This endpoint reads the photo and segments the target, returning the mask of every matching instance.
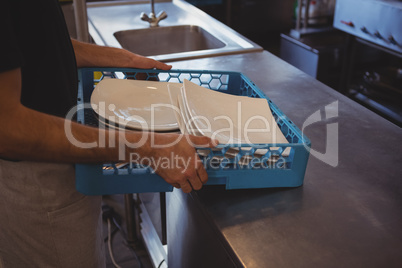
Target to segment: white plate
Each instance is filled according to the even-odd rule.
[[[180,110],[180,106],[178,100],[180,94],[181,88],[176,88],[178,87],[168,85],[168,90],[170,98],[171,103],[174,108],[174,113],[181,133],[184,134],[189,134],[186,128],[184,120],[182,115],[182,111]]]
[[[192,118],[190,114],[184,98],[184,90],[182,86],[179,96],[178,94],[178,103],[180,108],[181,114],[184,120],[184,122],[186,122],[185,126],[187,130],[189,133],[190,134],[197,136],[203,136],[203,133],[200,132],[196,126],[194,118]]]
[[[101,117],[107,119],[108,122],[139,130],[164,131],[175,131],[179,128],[174,111],[171,106],[168,88],[168,84],[173,88],[180,88],[183,84],[177,83],[149,81],[121,79],[102,79],[96,86],[91,96],[91,105],[95,112]]]
[[[98,122],[100,127],[105,128],[117,130],[131,130],[133,129],[125,128],[122,126],[107,122],[104,118],[98,117]]]
[[[182,86],[179,90],[175,87],[169,87],[169,85],[168,84],[170,99],[175,111],[176,119],[178,123],[180,130],[182,134],[189,134],[197,136],[202,136],[202,134],[198,132],[198,130],[190,116],[186,106],[184,103],[182,92],[183,90]]]
[[[191,118],[192,118],[199,132],[203,135],[219,140],[220,143],[227,144],[267,144],[288,143],[280,129],[276,123],[268,104],[267,100],[262,98],[253,98],[242,96],[235,96],[211,90],[195,84],[187,80],[184,80],[183,93],[184,100]]]

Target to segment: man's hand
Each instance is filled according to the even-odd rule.
[[[161,134],[153,133],[153,141],[150,148],[146,154],[142,156],[154,170],[159,175],[163,178],[170,184],[177,188],[181,188],[186,194],[194,190],[199,190],[208,181],[208,176],[202,162],[198,156],[194,147],[198,147],[211,148],[217,146],[218,142],[214,141],[207,137],[201,137],[186,135],[169,134],[167,133]]]
[[[172,66],[128,51],[123,49],[111,47],[102,46],[98,46],[98,45],[80,42],[72,39],[72,43],[74,48],[75,56],[76,54],[77,67],[108,67],[129,68],[152,69],[154,68],[164,70],[170,70]]]

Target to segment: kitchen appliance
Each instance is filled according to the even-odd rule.
[[[326,31],[304,34],[297,38],[292,35],[293,31],[289,34],[282,33],[281,36],[280,57],[287,62],[334,89],[338,90],[340,85],[340,80],[345,47],[345,38],[346,34],[340,31],[332,29],[331,31]]]
[[[327,85],[335,89],[339,89],[339,83],[344,52],[344,47],[346,34],[333,28],[332,24],[335,6],[335,0],[297,0],[295,3],[295,27],[288,33],[281,33],[280,54],[281,59],[282,59]]]
[[[402,126],[402,0],[337,0],[333,24],[336,28],[350,35],[347,47],[347,55],[343,69],[341,85],[341,92],[397,125]]]
[[[402,53],[402,0],[337,0],[335,10],[334,21],[333,23],[334,27],[345,32],[362,39],[373,43],[397,53]]]
[[[306,1],[297,1],[302,2],[301,9],[301,19],[304,23],[306,16],[306,8],[307,10],[307,24],[312,26],[315,25],[320,25],[327,24],[332,22],[332,18],[334,14],[335,4],[335,0],[310,0]],[[295,9],[295,15],[297,16],[299,9],[298,3]]]

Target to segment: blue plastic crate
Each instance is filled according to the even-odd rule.
[[[206,168],[209,178],[207,185],[225,185],[227,189],[261,188],[280,187],[296,187],[302,185],[309,156],[310,141],[251,80],[241,73],[235,72],[195,70],[171,70],[167,71],[113,68],[81,68],[79,72],[78,106],[77,121],[83,124],[97,126],[97,120],[93,111],[84,104],[89,103],[91,94],[96,84],[105,77],[154,80],[169,82],[182,82],[186,79],[201,86],[229,94],[246,96],[258,98],[266,98],[276,121],[289,144],[251,144],[220,145],[218,150],[203,150],[200,156]],[[120,168],[114,163],[105,164],[76,164],[76,189],[84,194],[89,195],[120,194],[151,192],[163,192],[172,191],[173,187],[152,171],[149,167],[130,165]],[[258,149],[265,149],[264,155],[254,153]],[[233,152],[234,148],[236,153],[226,158],[228,149]],[[281,154],[288,148],[286,156]],[[272,161],[273,157],[277,161]]]

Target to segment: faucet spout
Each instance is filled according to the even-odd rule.
[[[167,13],[164,11],[159,12],[159,13],[156,17],[155,15],[154,0],[151,0],[151,12],[148,16],[146,13],[142,12],[141,15],[141,20],[149,22],[151,28],[152,27],[157,27],[159,26],[159,22],[164,19],[167,18]]]
[[[155,1],[153,0],[151,0],[151,11],[154,15],[155,14],[155,10],[154,7]]]

